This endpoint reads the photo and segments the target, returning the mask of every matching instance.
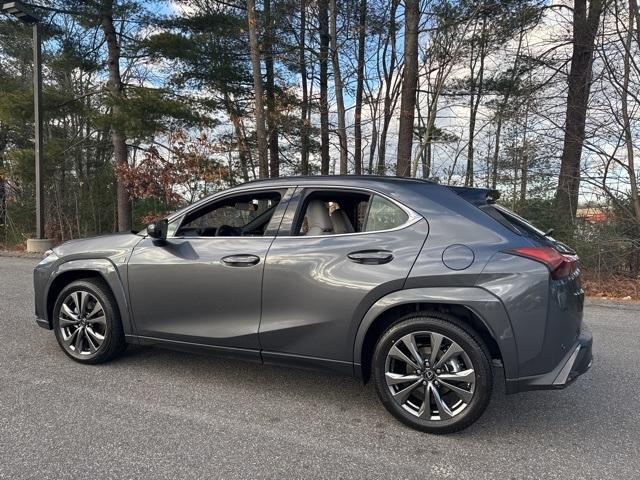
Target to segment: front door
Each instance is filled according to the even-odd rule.
[[[259,350],[257,333],[260,317],[262,278],[266,255],[272,242],[286,204],[283,200],[286,190],[261,190],[246,193],[226,195],[186,214],[170,227],[170,235],[164,243],[146,237],[134,250],[128,265],[128,278],[131,304],[137,334],[149,340],[156,339],[236,349]]]
[[[289,359],[321,363],[347,372],[351,368],[354,336],[359,322],[372,304],[386,294],[402,288],[412,266],[427,236],[428,225],[425,219],[384,196],[363,190],[305,189],[291,201],[282,227],[291,231],[280,232],[269,250],[264,273],[263,310],[260,328],[260,339],[264,361],[285,362]],[[296,211],[294,219],[290,220],[292,208]]]

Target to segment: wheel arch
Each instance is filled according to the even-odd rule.
[[[50,326],[52,325],[53,310],[57,297],[64,287],[74,281],[84,279],[100,279],[106,284],[115,298],[120,315],[125,335],[132,335],[132,325],[125,288],[115,265],[109,259],[83,259],[81,260],[74,260],[61,264],[51,277],[45,294],[46,318]]]
[[[473,287],[439,288],[422,288],[398,291],[383,297],[371,307],[359,325],[355,338],[353,355],[354,361],[354,374],[366,382],[370,378],[372,356],[377,340],[385,330],[403,316],[412,313],[433,311],[452,315],[471,328],[484,342],[494,360],[499,360],[503,365],[505,378],[517,378],[517,352],[509,319],[499,299],[483,289]]]

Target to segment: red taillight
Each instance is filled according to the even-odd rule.
[[[559,279],[567,277],[577,269],[578,257],[574,255],[568,255],[559,253],[554,247],[520,247],[509,251],[509,253],[521,256],[544,263],[549,269],[553,279]]]

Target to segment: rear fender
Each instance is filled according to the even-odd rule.
[[[468,308],[482,321],[497,343],[503,362],[504,372],[506,379],[518,378],[518,354],[510,321],[501,301],[491,293],[483,289],[475,287],[428,287],[402,290],[391,293],[380,299],[367,311],[358,328],[355,338],[353,355],[355,372],[358,376],[361,371],[363,360],[362,355],[366,333],[376,320],[386,311],[396,306],[405,304],[424,303],[458,305]]]

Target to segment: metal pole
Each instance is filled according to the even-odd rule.
[[[43,132],[42,103],[42,69],[41,46],[41,36],[40,23],[36,22],[33,26],[33,36],[34,72],[33,76],[34,86],[34,108],[35,146],[35,172],[36,194],[36,239],[45,239],[44,230],[44,200],[42,179],[43,169]]]

